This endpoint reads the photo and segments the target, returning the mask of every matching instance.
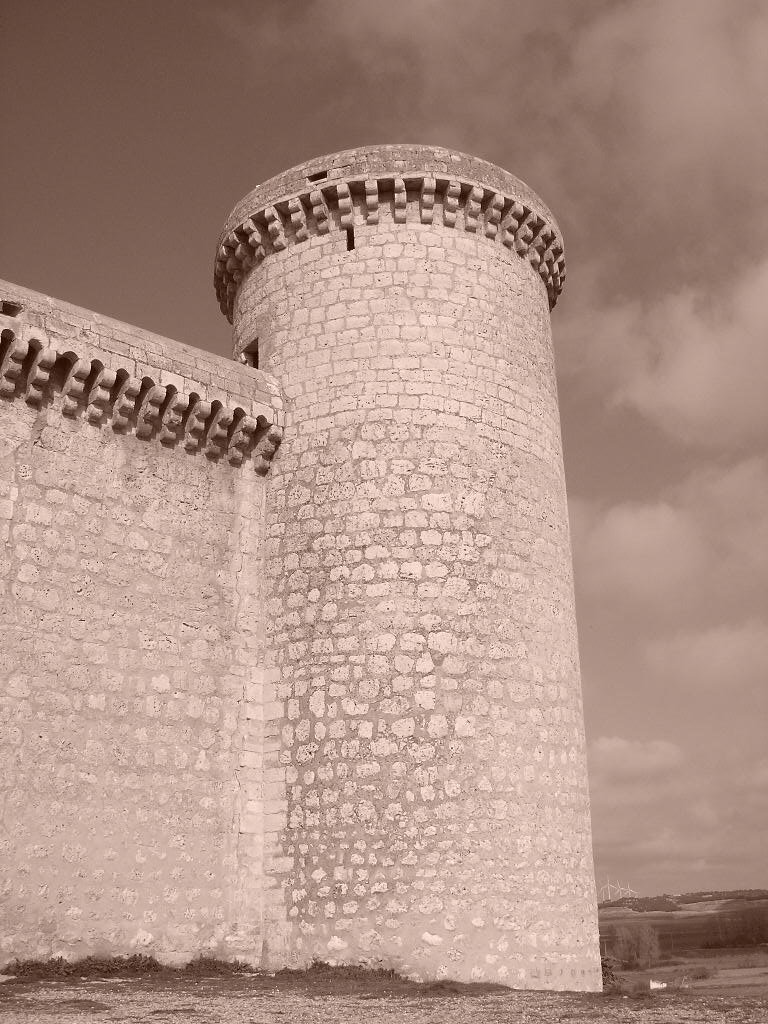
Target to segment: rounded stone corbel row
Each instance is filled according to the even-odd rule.
[[[52,346],[43,332],[33,328],[21,329],[3,329],[0,345],[0,397],[7,399],[22,398],[28,405],[38,408],[50,403],[56,393],[60,393],[60,412],[70,418],[83,418],[96,426],[109,425],[116,433],[129,433],[146,440],[156,438],[163,445],[201,453],[212,459],[226,459],[233,467],[251,463],[257,475],[265,475],[283,436],[283,426],[276,422],[276,410],[266,405],[249,413],[240,407],[230,408],[217,400],[206,400],[194,394],[187,395],[171,385],[158,384],[148,376],[138,380],[122,368],[108,368],[98,359],[80,358],[69,350],[60,352]]]
[[[234,297],[243,278],[268,255],[334,230],[347,230],[358,224],[378,225],[382,207],[389,206],[394,224],[405,224],[416,217],[421,224],[438,224],[478,234],[513,251],[530,262],[545,284],[551,309],[555,304],[565,282],[565,263],[562,241],[556,228],[530,206],[481,184],[446,177],[404,173],[398,176],[370,178],[361,177],[322,183],[253,212],[221,239],[215,258],[214,282],[219,305],[228,320],[232,321]]]

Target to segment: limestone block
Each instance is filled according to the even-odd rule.
[[[61,393],[62,398],[61,409],[63,415],[70,417],[75,416],[81,407],[87,380],[91,372],[91,362],[85,359],[76,359],[70,364]]]
[[[29,350],[29,344],[17,336],[9,341],[5,352],[0,360],[0,394],[4,397],[10,397],[15,394],[18,381],[21,375],[24,361]]]

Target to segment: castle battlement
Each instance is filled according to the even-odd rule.
[[[566,280],[562,237],[551,213],[525,184],[493,165],[462,155],[425,147],[379,147],[316,159],[278,177],[253,192],[235,207],[219,240],[214,267],[214,285],[221,309],[231,322],[234,296],[242,279],[267,256],[333,231],[346,231],[351,245],[355,227],[386,222],[398,224],[416,223],[449,227],[478,234],[511,250],[530,262],[542,279],[552,309]],[[467,176],[466,172],[483,173],[482,180]]]
[[[136,367],[126,360],[123,365],[106,365],[109,355],[91,346],[78,345],[78,351],[52,344],[47,335],[37,327],[0,314],[0,398],[21,399],[29,406],[36,408],[52,405],[65,417],[83,419],[95,426],[109,425],[117,433],[131,433],[144,440],[155,438],[163,445],[192,453],[199,452],[210,458],[224,458],[235,467],[251,462],[257,474],[265,474],[283,435],[284,414],[281,399],[275,394],[269,404],[252,399],[246,408],[228,406],[212,391],[209,398],[195,392],[187,394],[174,383],[157,383],[153,376],[134,377],[130,371]]]

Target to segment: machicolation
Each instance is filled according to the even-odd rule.
[[[200,955],[242,959],[276,968],[322,961],[390,966],[414,978],[498,982],[520,988],[599,989],[601,985],[575,610],[550,318],[565,278],[562,238],[552,214],[526,185],[492,164],[433,146],[377,146],[328,155],[292,169],[253,190],[230,214],[215,253],[216,298],[234,330],[232,362],[15,286],[0,283],[0,490],[3,742],[1,954],[6,958],[146,953],[172,964]]]

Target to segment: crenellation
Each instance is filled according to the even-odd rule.
[[[207,455],[218,457],[226,454],[228,433],[237,411],[216,400],[195,403],[172,384],[157,384],[148,376],[141,381],[131,376],[123,367],[109,369],[98,359],[82,358],[70,350],[61,353],[50,344],[43,348],[44,335],[23,329],[20,336],[6,327],[0,364],[0,395],[9,399],[22,394],[27,404],[38,407],[52,400],[56,392],[60,393],[60,413],[70,418],[83,414],[88,422],[98,427],[111,422],[112,429],[119,433],[134,431],[137,437],[146,440],[157,436],[164,445],[173,447],[181,440],[186,451],[196,451],[205,437],[202,447]],[[281,400],[276,394],[269,409],[260,403],[255,404],[260,418],[275,427],[270,440],[281,438],[284,419]],[[270,444],[260,450],[254,462],[257,473],[263,475],[277,446]],[[240,466],[246,458],[242,449],[243,457],[229,461]],[[180,430],[186,413],[184,436],[180,439]],[[193,415],[187,412],[194,403]],[[178,382],[185,379],[173,374]]]
[[[377,225],[379,222],[379,182],[375,179],[369,179],[364,182],[365,194],[366,218],[366,223],[370,225]]]
[[[117,381],[117,370],[101,367],[97,371],[90,387],[85,396],[85,414],[88,421],[95,425],[100,425],[107,419],[112,399],[112,393]],[[48,356],[52,368],[55,363],[56,357],[54,350],[48,349]]]
[[[493,239],[497,236],[502,217],[505,201],[504,196],[496,192],[491,198],[486,210],[485,223],[484,229],[486,237]]]
[[[86,388],[93,371],[91,360],[80,358],[70,352],[61,357],[66,366],[63,382],[61,388],[61,414],[70,417],[75,417],[81,409]]]
[[[466,200],[465,211],[465,230],[470,231],[476,231],[478,227],[478,223],[482,210],[482,204],[484,197],[484,189],[479,186],[473,186],[469,192]]]
[[[420,219],[422,224],[432,224],[434,215],[434,210],[436,186],[435,178],[426,175],[421,184],[421,198]]]
[[[29,343],[21,337],[17,337],[9,330],[2,333],[2,345],[4,350],[0,358],[0,397],[11,397],[15,395],[19,379],[22,375],[25,361],[29,352]]]
[[[288,203],[291,225],[297,243],[309,240],[309,229],[308,231],[306,212],[301,197],[293,197]]]
[[[206,423],[203,435],[201,439],[201,449],[206,456],[217,457],[227,453],[230,429],[234,422],[234,412],[217,403]]]
[[[153,384],[148,378],[144,383],[139,399],[136,415],[136,436],[145,439],[151,438],[159,425],[161,417],[161,410],[167,394],[167,389],[163,386]]]
[[[322,236],[328,233],[330,226],[329,212],[323,194],[320,190],[316,189],[309,192],[309,200],[318,235]]]
[[[235,421],[234,427],[228,440],[227,457],[231,464],[237,466],[241,465],[254,442],[259,426],[259,420],[244,413]]]
[[[456,181],[449,181],[443,194],[443,225],[450,227],[454,227],[456,223],[462,189],[460,183]]]
[[[264,257],[266,250],[263,241],[263,237],[258,224],[257,226],[250,218],[246,222],[246,227],[248,230],[248,238],[249,244],[254,248],[254,257],[257,262]]]
[[[283,222],[281,216],[278,211],[273,205],[265,209],[264,216],[272,248],[276,251],[280,251],[286,248],[287,244]]]
[[[28,405],[39,407],[43,402],[50,383],[50,377],[56,361],[56,353],[43,341],[36,339],[40,345],[35,352],[31,363],[26,371],[24,398]]]
[[[407,192],[404,180],[400,177],[395,177],[393,184],[393,219],[395,224],[404,224],[407,219]]]
[[[125,371],[117,370],[116,375],[116,388],[112,402],[112,429],[117,432],[127,433],[135,424],[135,412],[141,389],[141,381],[131,376]]]
[[[169,396],[163,408],[158,429],[157,438],[162,444],[172,446],[178,443],[185,415],[189,408],[191,400],[189,396],[175,389],[174,385],[168,383],[167,388]]]
[[[523,257],[528,255],[531,244],[543,226],[543,222],[539,215],[532,211],[526,211],[515,233],[514,243],[514,247],[518,254]]]
[[[551,307],[555,304],[562,285],[562,274],[555,274],[553,264],[542,259],[545,248],[540,241],[542,229],[547,226],[548,245],[557,244],[562,253],[556,229],[538,212],[481,185],[422,174],[405,178],[400,176],[342,181],[289,198],[285,204],[287,210],[295,212],[298,226],[289,239],[285,236],[275,207],[253,212],[236,230],[222,238],[214,265],[214,276],[217,293],[222,308],[230,319],[237,288],[245,274],[263,258],[262,254],[243,256],[242,244],[237,244],[237,231],[247,237],[256,219],[269,215],[270,231],[279,240],[270,248],[277,249],[307,241],[314,235],[324,235],[335,225],[345,230],[354,226],[355,195],[359,194],[365,206],[366,223],[380,224],[382,202],[388,204],[393,222],[401,225],[408,221],[408,189],[417,190],[419,197],[419,218],[423,224],[432,224],[436,198],[441,205],[443,226],[455,227],[458,223],[468,232],[478,232],[482,218],[484,237],[496,242],[501,227],[501,242],[506,247],[514,249],[521,258],[527,258],[541,276]],[[301,219],[305,204],[312,209],[314,223]],[[330,209],[336,214],[336,221],[330,218]]]
[[[354,223],[354,206],[349,184],[343,181],[335,184],[335,194],[336,206],[339,218],[339,224],[342,229],[348,229],[353,227]]]
[[[526,209],[518,202],[513,202],[502,221],[502,244],[509,249],[515,247],[515,238],[518,228],[526,214]]]
[[[211,403],[195,397],[191,402],[189,411],[184,422],[183,447],[189,452],[194,452],[199,449],[204,435],[207,423],[212,411]]]

